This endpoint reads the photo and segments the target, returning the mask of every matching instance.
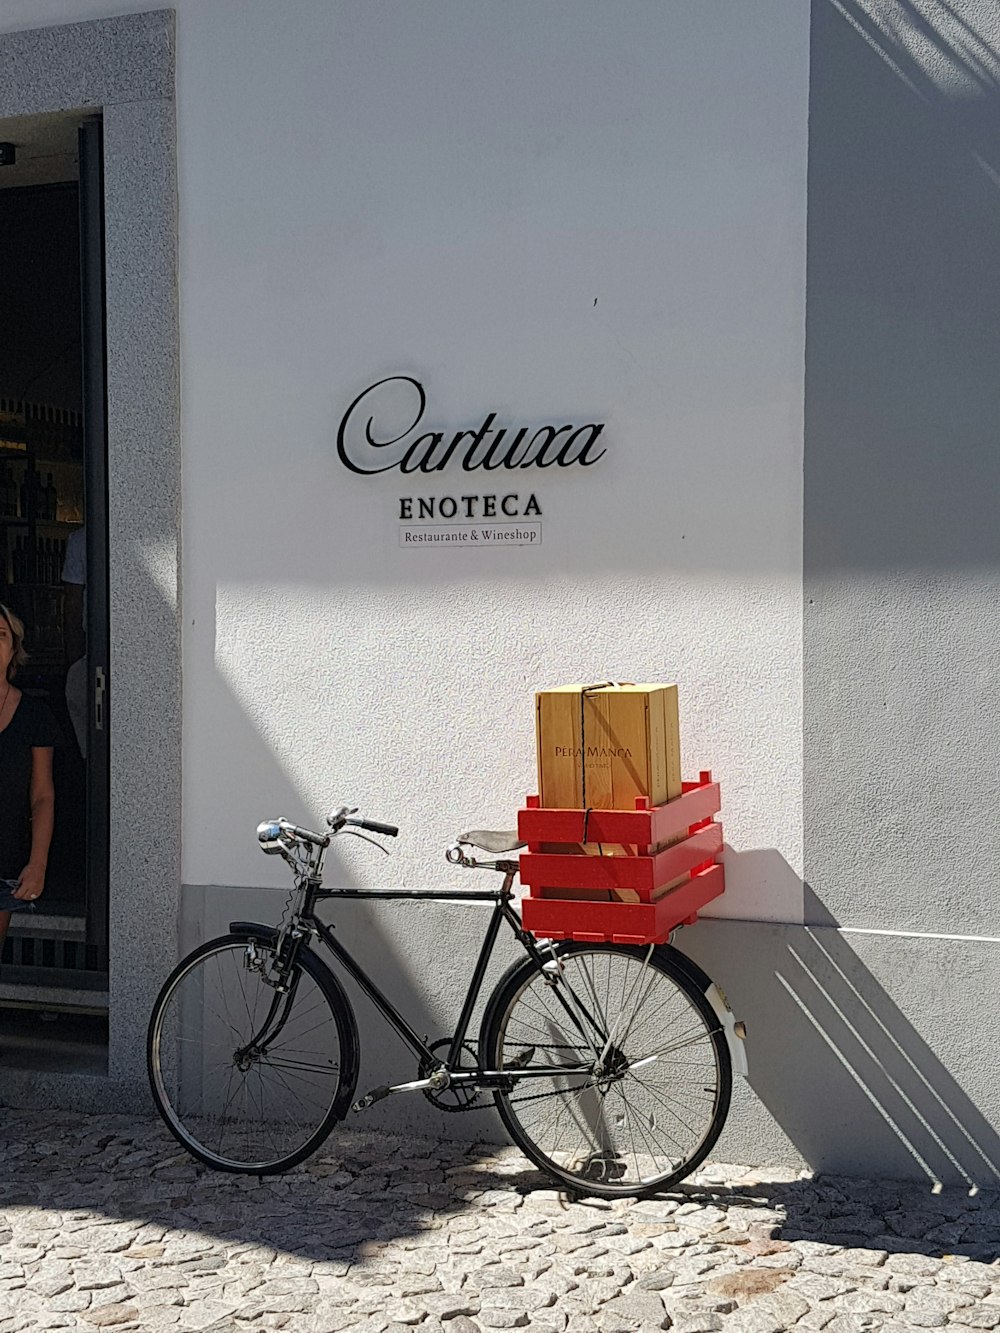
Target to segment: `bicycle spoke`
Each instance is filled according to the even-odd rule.
[[[499,1068],[524,1054],[518,1066],[533,1075],[497,1094],[497,1104],[512,1136],[537,1164],[585,1192],[591,1189],[608,1197],[647,1192],[659,1182],[676,1180],[701,1160],[717,1136],[729,1102],[729,1065],[723,1036],[699,990],[650,951],[606,946],[565,946],[558,980],[553,988],[528,966],[511,978],[509,996],[492,1038]],[[543,1071],[553,1052],[566,1047],[581,1061],[576,1070]],[[565,1029],[584,1022],[588,1043],[582,1048]],[[559,989],[567,1003],[559,1014]],[[603,1033],[596,1051],[592,1038]]]
[[[342,1074],[340,1030],[329,998],[309,973],[299,968],[285,975],[290,989],[282,995],[271,983],[277,974],[268,946],[257,944],[260,966],[248,967],[246,946],[228,939],[193,956],[164,991],[156,1018],[156,1053],[170,1077],[158,1070],[154,1091],[168,1124],[182,1143],[211,1164],[234,1170],[272,1170],[304,1151],[330,1121],[340,1091]]]
[[[261,1062],[265,1067],[280,1069],[293,1072],[300,1071],[307,1071],[324,1075],[339,1070],[339,1065],[333,1064],[305,1063],[307,1062],[262,1057]]]
[[[705,1041],[706,1037],[722,1031],[720,1028],[707,1029],[703,1027],[697,1028],[691,1028],[683,1037],[669,1045],[647,1054],[635,1058],[632,1063],[637,1064],[647,1060],[657,1060],[698,1043]]]

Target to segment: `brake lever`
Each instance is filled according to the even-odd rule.
[[[358,837],[376,847],[389,857],[390,854],[389,849],[380,843],[353,827],[345,827],[339,832],[351,834]]]

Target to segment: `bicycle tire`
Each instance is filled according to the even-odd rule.
[[[265,983],[260,970],[247,966],[251,947],[265,963],[273,958],[277,931],[263,926],[257,932],[233,933],[208,941],[184,958],[166,979],[154,1005],[147,1033],[147,1071],[156,1108],[173,1136],[195,1158],[218,1171],[261,1176],[286,1171],[312,1154],[346,1113],[356,1086],[359,1058],[358,1028],[349,1002],[337,978],[309,948],[300,947],[291,978],[290,997],[277,1036],[279,1055],[267,1047],[261,1057],[236,1057],[263,1023],[263,1005],[282,1004],[281,994]],[[227,1081],[223,1094],[212,1082],[213,1072]],[[310,1040],[309,1048],[287,1044]]]
[[[519,960],[501,977],[488,1002],[481,1027],[480,1058],[485,1068],[547,1069],[562,1060],[574,1073],[519,1079],[493,1095],[507,1132],[525,1157],[574,1194],[607,1198],[643,1197],[676,1184],[705,1160],[723,1128],[731,1100],[732,1065],[725,1033],[692,972],[667,945],[653,949],[646,972],[641,971],[648,949],[633,946],[563,943],[553,950],[562,970],[554,987],[530,959]],[[602,1067],[596,1027],[615,1038]],[[570,1002],[571,1017],[555,993],[568,1000],[567,985],[584,997]],[[602,1014],[594,1025],[581,1017],[580,1010]],[[699,1122],[690,1125],[683,1112]]]

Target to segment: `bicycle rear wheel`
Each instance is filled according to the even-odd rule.
[[[267,1174],[287,1170],[311,1154],[345,1113],[354,1090],[359,1059],[356,1023],[343,991],[329,970],[307,949],[301,947],[284,992],[276,989],[274,934],[251,938],[233,934],[207,942],[182,961],[168,977],[154,1006],[148,1030],[147,1059],[151,1088],[158,1110],[173,1135],[195,1157],[215,1169],[244,1174]]]
[[[669,1187],[693,1171],[707,1157],[725,1122],[731,1095],[731,1062],[725,1034],[711,1006],[669,948],[648,949],[622,946],[564,944],[555,949],[561,970],[543,975],[529,959],[514,965],[497,985],[483,1019],[480,1056],[486,1068],[522,1070],[529,1074],[494,1094],[499,1113],[515,1144],[540,1168],[576,1193],[606,1197],[641,1196]]]

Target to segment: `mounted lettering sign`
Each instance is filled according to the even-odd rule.
[[[402,474],[443,472],[451,463],[468,472],[482,470],[591,466],[607,453],[601,438],[605,423],[570,424],[496,428],[496,412],[489,412],[477,430],[461,430],[450,436],[440,429],[416,434],[425,413],[426,396],[422,383],[408,376],[390,376],[368,387],[354,399],[341,420],[337,440],[337,452],[345,467],[363,476],[397,470]],[[406,422],[402,430],[397,429],[401,420]]]

